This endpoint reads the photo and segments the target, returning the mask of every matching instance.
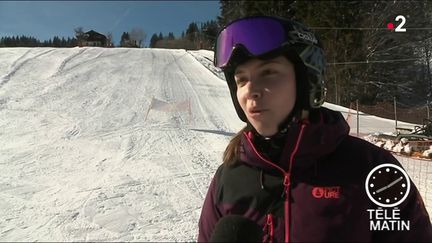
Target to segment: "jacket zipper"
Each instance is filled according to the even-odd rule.
[[[269,242],[269,243],[273,243],[274,232],[273,221],[273,215],[269,214],[267,214],[267,224],[268,234],[270,235]]]
[[[284,182],[283,182],[285,190],[284,210],[285,214],[284,216],[285,224],[285,242],[289,242],[290,226],[290,221],[289,219],[290,215],[289,208],[290,210],[289,203],[290,203],[289,200],[290,194],[289,194],[291,182],[290,179],[291,174],[290,173],[286,173],[284,177]]]
[[[305,123],[302,123],[300,132],[296,142],[296,144],[292,153],[290,157],[289,168],[288,173],[285,173],[284,179],[285,195],[285,200],[284,204],[285,210],[285,242],[289,243],[290,235],[290,201],[289,203],[290,195],[291,177],[292,167],[294,160],[294,158],[298,150],[299,146],[300,143],[303,136],[304,128],[306,127],[307,123],[303,122]]]
[[[285,226],[285,242],[289,243],[290,233],[290,204],[289,199],[290,195],[291,175],[292,166],[294,159],[296,153],[297,153],[300,142],[303,135],[304,129],[307,125],[307,121],[301,124],[301,129],[294,148],[293,152],[291,153],[288,172],[286,172],[280,167],[269,161],[261,156],[255,148],[248,134],[244,133],[253,150],[260,159],[281,171],[284,176],[284,182],[283,180],[285,197],[284,204],[284,208],[285,216],[284,214]]]
[[[264,229],[265,233],[263,238],[263,242],[266,242],[268,240],[269,243],[273,243],[274,235],[274,229],[273,218],[272,214],[267,214],[266,224]]]

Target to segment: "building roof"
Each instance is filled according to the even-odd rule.
[[[99,33],[93,30],[91,30],[89,31],[84,33],[86,37],[85,39],[88,41],[105,41],[107,39],[105,35]]]

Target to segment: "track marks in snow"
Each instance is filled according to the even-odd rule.
[[[10,70],[6,75],[1,78],[0,79],[0,88],[2,88],[2,86],[9,82],[9,81],[19,69],[23,67],[26,63],[51,52],[55,50],[54,49],[50,49],[50,50],[45,51],[34,56],[30,58],[24,59],[27,55],[28,52],[27,52],[22,56],[15,61],[11,66]],[[25,60],[21,61],[21,59],[23,59]]]
[[[68,63],[73,59],[84,53],[87,49],[82,49],[76,53],[73,54],[64,59],[61,63],[57,69],[57,71],[51,76],[53,77],[57,76],[62,73],[64,68],[67,64]]]
[[[123,53],[111,53],[105,49],[101,48],[99,53],[92,57],[84,57],[84,55],[90,55],[91,53],[89,48],[85,48],[81,50],[80,51],[80,52],[73,55],[72,55],[63,61],[63,64],[59,69],[52,77],[62,75],[65,73],[70,72],[77,68],[87,65],[91,65],[93,63],[97,61],[99,61],[103,58],[110,58],[110,57],[122,54]],[[79,56],[79,62],[75,62],[75,61]]]
[[[213,101],[212,92],[220,96],[219,85],[214,85],[201,74],[200,68],[184,51],[103,49],[90,48],[85,51],[80,49],[58,50],[47,56],[32,61],[17,70],[5,92],[17,92],[19,98],[31,93],[34,97],[26,99],[26,103],[13,103],[15,97],[4,97],[0,103],[0,110],[11,117],[4,126],[11,131],[10,137],[19,141],[28,148],[21,154],[19,146],[11,147],[3,157],[12,162],[8,171],[12,179],[17,180],[22,175],[32,178],[32,183],[50,187],[33,195],[30,205],[20,200],[20,189],[14,188],[14,197],[7,200],[10,205],[0,205],[7,210],[16,210],[6,215],[8,219],[20,214],[17,220],[2,223],[0,232],[7,234],[4,239],[12,241],[22,241],[50,239],[58,241],[190,241],[196,237],[196,225],[206,189],[216,167],[222,162],[219,160],[223,144],[227,139],[220,130],[226,130],[214,112],[215,108],[226,107],[219,99]],[[153,96],[168,102],[177,102],[190,98],[192,109],[196,110],[189,122],[189,115],[182,111],[170,112],[151,110],[148,120],[143,121]],[[33,50],[17,60],[13,66],[18,66],[29,58],[45,50]],[[131,56],[133,65],[117,61]],[[32,66],[39,67],[40,72],[28,73]],[[28,124],[31,118],[30,126],[17,129],[22,124]],[[29,208],[20,211],[21,204]],[[15,79],[24,81],[19,86]],[[26,51],[19,51],[20,56]]]
[[[185,172],[187,172],[187,175],[190,176],[191,179],[194,185],[194,186],[199,193],[202,199],[205,197],[203,191],[202,193],[199,187],[197,181],[195,177],[192,173],[192,171],[189,164],[186,162],[182,155],[183,151],[180,150],[180,144],[176,137],[173,136],[168,133],[167,134],[169,139],[172,143],[173,147],[176,151],[178,155],[180,160],[184,166]]]
[[[18,58],[11,64],[10,68],[12,68],[16,66],[17,66],[18,63],[23,59],[30,53],[31,49],[28,50],[22,55]]]
[[[78,136],[79,132],[80,134],[80,129],[78,125],[75,125],[75,126],[66,132],[65,137],[67,139],[72,139],[74,137]]]
[[[141,133],[137,134],[131,134],[131,135],[128,140],[127,145],[126,152],[125,150],[124,160],[129,160],[135,157],[141,150],[145,145],[145,141],[142,141],[142,137],[143,138]]]

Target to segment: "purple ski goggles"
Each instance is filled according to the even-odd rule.
[[[288,35],[282,22],[275,18],[269,17],[249,17],[251,18],[246,18],[235,21],[226,26],[219,34],[217,39],[214,60],[214,64],[216,67],[223,68],[227,65],[235,48],[241,44],[249,53],[255,56],[261,55],[281,47],[287,40]]]

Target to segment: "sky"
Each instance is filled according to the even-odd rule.
[[[182,31],[186,31],[188,25],[192,22],[200,23],[216,19],[220,12],[219,1],[0,1],[0,37],[22,35],[34,37],[42,41],[47,40],[55,36],[64,37],[74,37],[74,28],[82,26],[84,31],[94,30],[103,34],[112,33],[114,44],[118,44],[123,32],[129,32],[134,28],[142,28],[147,35],[144,45],[148,45],[150,38],[154,33],[166,35],[172,31],[176,37],[181,36]]]

